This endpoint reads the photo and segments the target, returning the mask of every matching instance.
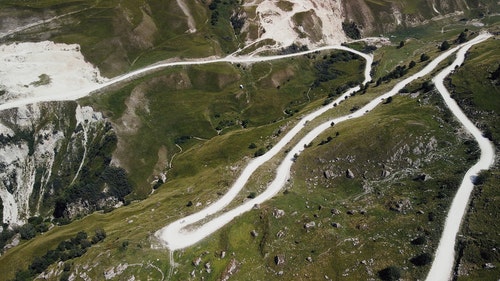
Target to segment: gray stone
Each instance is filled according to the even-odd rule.
[[[198,257],[197,259],[192,262],[192,263],[194,266],[198,266],[201,262],[201,257]]]
[[[332,178],[334,177],[334,173],[332,171],[328,170],[327,170],[323,172],[325,178],[328,179]]]
[[[347,169],[346,172],[346,177],[351,179],[355,177],[354,173],[349,169]]]
[[[285,215],[285,211],[280,209],[274,209],[273,212],[273,216],[278,219],[279,218],[283,217]]]
[[[316,225],[315,221],[311,221],[311,222],[306,223],[304,226],[305,229],[309,229],[315,227]]]
[[[274,257],[274,261],[276,265],[283,265],[285,263],[285,259],[284,255],[277,255]]]
[[[340,210],[333,208],[332,208],[330,212],[331,212],[332,215],[337,215],[341,214]]]

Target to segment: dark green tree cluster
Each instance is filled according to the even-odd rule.
[[[430,264],[432,261],[432,255],[428,253],[424,253],[414,257],[410,260],[414,265],[419,266],[424,266]]]
[[[500,85],[500,64],[499,64],[496,70],[490,73],[490,76],[487,78],[492,81],[497,85]]]
[[[400,66],[398,65],[396,68],[386,75],[382,77],[379,78],[376,83],[376,86],[378,86],[383,82],[389,82],[390,80],[399,78],[407,74],[409,69],[406,65]]]
[[[306,46],[308,45],[299,45],[295,43],[293,43],[289,46],[281,48],[282,49],[278,51],[278,55],[283,55],[296,53],[306,51],[310,49]]]
[[[175,144],[183,144],[185,143],[193,137],[184,135],[182,136],[176,137],[174,141]]]
[[[343,22],[342,24],[342,28],[344,32],[349,38],[354,39],[360,39],[361,37],[361,33],[356,23],[352,22]]]
[[[344,74],[344,72],[340,70],[335,68],[335,63],[340,62],[347,62],[358,58],[358,56],[352,53],[348,52],[342,52],[333,54],[329,56],[324,56],[322,60],[317,61],[314,65],[316,77],[317,77],[313,83],[313,87],[318,87],[321,83],[336,79],[338,77]]]
[[[461,44],[467,41],[467,33],[466,35],[467,30],[466,30],[462,32],[461,32],[458,37],[455,41],[457,44]]]
[[[208,6],[209,10],[211,11],[211,15],[210,22],[212,26],[216,26],[218,22],[222,15],[223,18],[229,19],[229,16],[228,11],[231,15],[232,12],[228,10],[233,10],[238,4],[238,0],[228,0],[224,1],[218,0],[212,0]],[[237,26],[241,24],[237,23]],[[243,25],[242,23],[241,26]]]
[[[378,272],[379,278],[385,281],[396,281],[400,279],[401,277],[401,269],[395,266],[390,266],[388,267],[383,269]]]
[[[2,232],[0,232],[0,250],[4,248],[7,243],[16,233],[16,232],[10,229],[9,229],[7,224],[4,224],[3,227]]]
[[[208,6],[211,11],[211,21],[210,19],[211,25],[215,25],[218,23],[219,17],[219,11],[217,10],[218,6],[221,2],[221,0],[213,0]]]
[[[105,133],[88,147],[86,164],[82,167],[77,181],[71,185],[68,181],[72,180],[72,174],[64,178],[56,178],[50,182],[50,187],[60,195],[55,198],[53,215],[59,223],[67,222],[68,216],[66,210],[68,205],[80,201],[85,203],[90,212],[98,209],[97,202],[101,199],[109,196],[113,196],[124,202],[126,196],[132,191],[133,187],[124,168],[114,167],[110,165],[112,152],[115,148],[117,143],[117,138],[110,124],[106,124]],[[103,191],[105,186],[109,187],[108,192]],[[70,185],[69,187],[65,187],[65,185]]]
[[[443,41],[439,48],[441,50],[439,51],[444,51],[449,49],[450,47],[450,43],[449,45],[448,41],[444,40],[446,41]]]
[[[235,34],[239,34],[241,30],[241,29],[245,23],[246,18],[237,13],[236,13],[232,15],[230,19],[231,24],[235,32]]]
[[[101,241],[107,236],[103,229],[97,229],[95,232],[95,236],[89,241],[87,233],[82,231],[78,232],[75,237],[60,242],[56,249],[49,250],[42,256],[35,257],[30,265],[28,269],[17,272],[14,280],[17,281],[33,280],[34,277],[46,270],[49,266],[59,261],[66,261],[81,256],[86,253],[88,248]]]
[[[55,205],[54,216],[57,218],[67,217],[65,212],[68,205],[79,200],[80,199],[89,203],[92,204],[96,202],[100,199],[108,196],[112,196],[125,203],[125,196],[129,194],[133,190],[133,186],[128,178],[128,174],[123,168],[119,167],[108,166],[99,174],[99,178],[90,178],[89,181],[82,181],[73,185],[64,191],[63,195],[58,198]],[[109,187],[107,193],[103,192],[103,188],[106,184]],[[90,205],[89,208],[95,208],[97,207]]]

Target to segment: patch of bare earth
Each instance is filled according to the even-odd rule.
[[[127,152],[132,149],[127,141],[127,138],[136,134],[142,125],[139,117],[135,112],[140,109],[148,110],[148,102],[145,96],[146,84],[141,84],[133,89],[130,96],[125,100],[126,109],[122,116],[114,122],[114,128],[118,137],[117,147],[112,156],[112,164],[122,167],[129,171],[130,168],[127,162]]]

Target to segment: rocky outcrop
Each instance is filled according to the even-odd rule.
[[[447,19],[453,19],[457,20],[461,17],[466,17],[465,13],[472,11],[481,12],[485,14],[494,11],[498,11],[498,4],[496,0],[477,1],[465,0],[447,0],[425,1],[409,10],[404,1],[396,2],[388,1],[375,5],[366,0],[354,0],[352,1],[341,1],[343,8],[346,21],[351,22],[355,22],[360,28],[362,35],[366,36],[382,34],[393,31],[399,28],[413,27],[429,23],[429,22]]]
[[[350,179],[353,179],[355,176],[353,172],[349,169],[347,169],[346,172],[346,177]]]
[[[285,215],[285,211],[280,209],[274,209],[273,212],[273,216],[277,219],[278,219],[284,216]]]
[[[93,161],[100,161],[100,157],[96,153],[104,153],[113,145],[111,141],[112,129],[100,113],[95,111],[90,107],[82,107],[70,102],[53,104],[33,104],[0,112],[0,179],[0,196],[3,207],[3,222],[12,225],[23,225],[30,216],[50,216],[56,207],[56,198],[62,197],[66,189],[81,182],[89,181],[89,169],[85,167]],[[67,199],[64,216],[70,218],[96,210],[117,205],[119,201],[116,196],[108,195],[96,196],[96,190],[92,186],[92,192],[85,198],[79,197],[72,193],[72,197]]]
[[[285,256],[281,254],[280,255],[276,255],[274,258],[274,261],[277,266],[283,265],[285,262]]]

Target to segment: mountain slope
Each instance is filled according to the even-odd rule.
[[[304,114],[334,99],[341,91],[362,81],[363,60],[344,52],[317,52],[307,55],[270,62],[231,64],[227,63],[174,67],[137,77],[75,102],[40,103],[0,112],[0,205],[4,224],[0,246],[8,245],[0,258],[1,281],[38,271],[41,257],[84,230],[90,236],[104,228],[107,236],[102,243],[93,243],[85,252],[48,263],[43,275],[51,281],[70,276],[83,279],[204,279],[264,280],[286,278],[359,280],[380,277],[378,272],[392,265],[402,269],[402,279],[424,278],[429,266],[414,264],[414,257],[434,252],[451,197],[464,172],[477,156],[477,147],[461,131],[424,77],[405,88],[402,94],[361,119],[336,126],[312,143],[297,160],[285,192],[241,217],[192,248],[171,253],[175,266],[152,233],[166,224],[206,206],[222,196],[249,160],[271,148]],[[80,44],[83,56],[109,78],[161,60],[178,61],[229,55],[284,53],[347,41],[351,31],[362,36],[386,34],[394,41],[352,42],[351,47],[374,52],[374,81],[330,113],[329,117],[349,113],[391,88],[398,81],[425,66],[422,54],[435,58],[444,39],[454,47],[462,32],[467,40],[483,27],[498,33],[497,1],[73,1],[44,1],[3,1],[0,5],[0,43],[49,40]],[[449,82],[462,104],[498,145],[496,96],[487,94],[498,92],[496,81],[498,38],[473,48],[471,57]],[[489,214],[498,180],[496,168],[484,183],[484,194],[478,191],[462,244],[459,271],[464,278],[495,275],[496,269],[484,267],[488,263],[500,269],[498,256],[484,254],[498,244],[487,225],[495,225]],[[258,195],[273,176],[275,161],[260,169],[234,205]],[[21,83],[15,86],[22,90],[57,84],[56,76],[46,75]],[[0,99],[12,99],[15,93],[9,85],[0,85]],[[483,238],[476,231],[487,233]]]

